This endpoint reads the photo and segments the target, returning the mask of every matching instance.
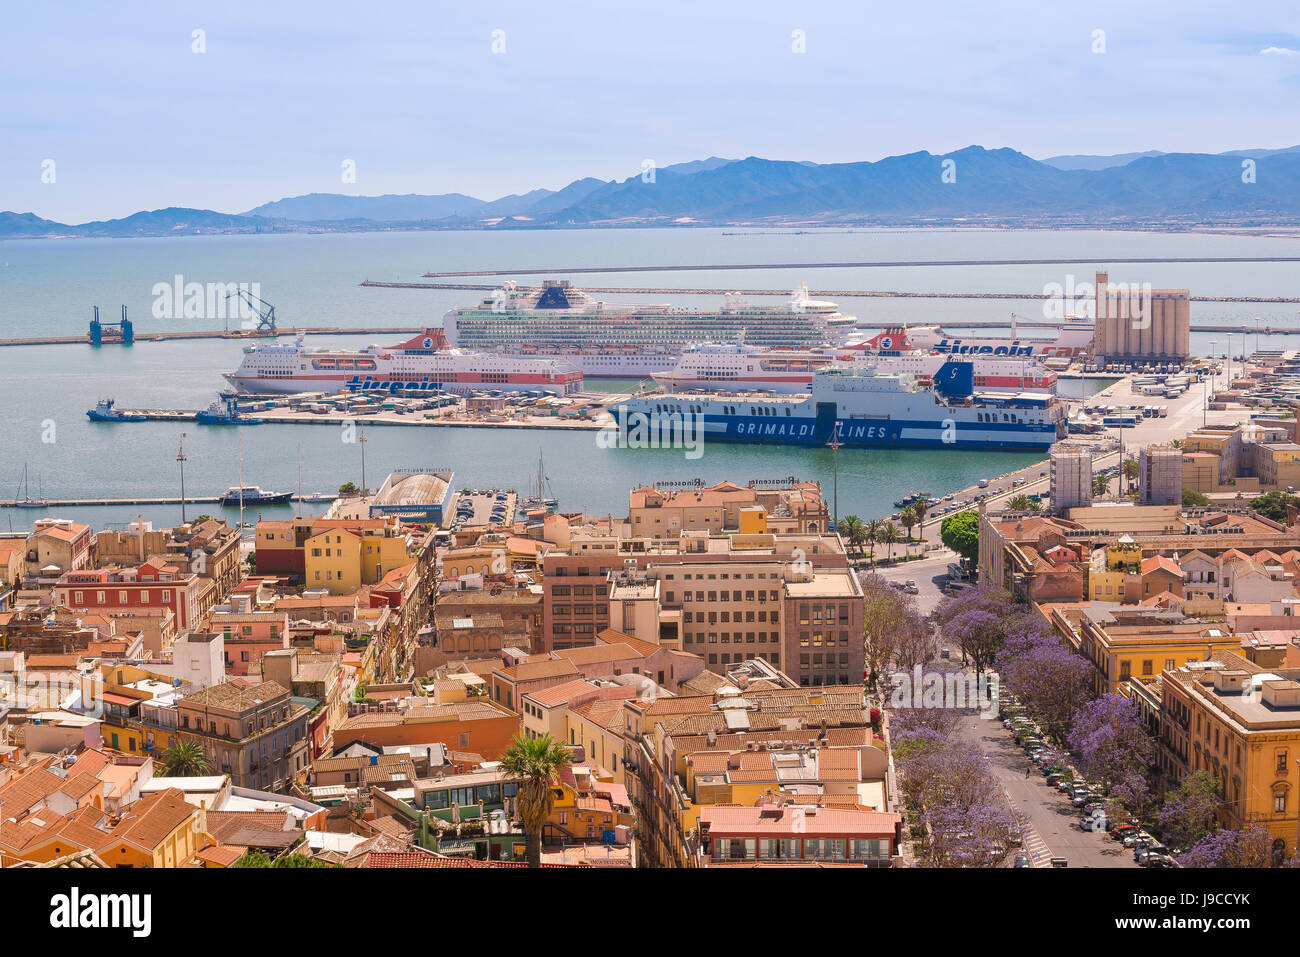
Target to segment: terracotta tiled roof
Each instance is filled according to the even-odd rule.
[[[130,806],[126,818],[106,837],[108,841],[125,840],[134,845],[152,852],[166,838],[199,810],[188,803],[179,789],[169,788],[140,799]]]

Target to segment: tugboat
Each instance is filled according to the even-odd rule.
[[[220,498],[220,504],[225,507],[241,507],[280,505],[289,504],[292,498],[292,492],[273,492],[265,491],[257,486],[232,486]]]
[[[88,410],[86,414],[93,421],[124,422],[132,422],[147,421],[147,416],[140,414],[129,414],[115,408],[115,401],[112,397],[99,400],[94,409]]]
[[[196,421],[200,424],[231,425],[260,424],[265,420],[256,417],[242,416],[238,413],[236,402],[231,398],[222,406],[221,400],[214,400],[209,407],[196,413]]]

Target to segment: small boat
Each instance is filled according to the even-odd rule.
[[[196,413],[196,422],[203,424],[259,424],[263,422],[261,418],[245,416],[239,414],[236,403],[232,400],[228,400],[223,407],[219,400],[213,402],[206,410],[202,410]]]
[[[147,416],[140,414],[133,414],[125,413],[115,407],[115,400],[111,398],[100,399],[95,408],[87,411],[87,416],[93,421],[126,422],[138,422],[147,420]]]
[[[43,491],[38,491],[38,498],[33,500],[30,496],[27,467],[25,464],[22,478],[19,484],[19,490],[22,494],[21,498],[16,497],[15,506],[21,508],[46,508],[48,503],[43,498]]]
[[[549,482],[545,472],[541,449],[539,449],[538,469],[535,488],[530,489],[531,494],[518,506],[518,510],[523,513],[542,511],[553,513],[558,509],[558,501],[550,492]]]
[[[235,486],[229,488],[220,498],[220,505],[227,507],[245,507],[289,504],[292,498],[292,492],[271,492],[263,490],[257,486]]]

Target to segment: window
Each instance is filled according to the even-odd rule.
[[[1280,750],[1276,752],[1276,772],[1279,774],[1286,774],[1288,767],[1288,752],[1285,750]]]

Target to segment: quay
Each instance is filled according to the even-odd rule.
[[[179,497],[166,497],[146,496],[142,497],[110,498],[81,498],[25,500],[0,500],[0,508],[46,507],[50,508],[65,507],[92,506],[158,505],[201,504],[220,504],[221,496],[187,496],[183,499]],[[291,501],[306,503],[333,502],[338,495],[323,493],[312,493],[292,496]],[[250,503],[244,508],[264,507],[268,506],[255,506]]]
[[[1052,298],[1043,293],[997,292],[924,292],[881,290],[811,289],[809,296],[838,299],[851,298],[986,300],[1046,300]],[[583,285],[583,291],[590,293],[640,295],[725,295],[733,292],[756,297],[789,297],[789,289],[736,289],[685,287],[604,287]],[[365,280],[359,284],[363,287],[491,292],[500,287],[491,284],[395,282]],[[1190,301],[1201,302],[1261,304],[1300,304],[1300,297],[1200,296],[1189,296]],[[1194,331],[1238,331],[1238,326],[1207,326],[1192,326]],[[961,327],[1004,326],[1004,321],[964,322]],[[1053,327],[1059,324],[1046,321],[1025,320],[1021,324],[1026,326]],[[520,287],[523,291],[534,291],[537,287]]]
[[[1101,262],[1113,264],[1159,264],[1180,263],[1197,264],[1220,263],[1275,263],[1300,262],[1300,257],[1146,257],[1124,258],[1097,257],[1092,258],[957,260],[828,262],[798,263],[687,264],[550,268],[496,269],[472,271],[446,271],[425,273],[424,278],[445,278],[508,275],[544,275],[590,273],[608,273],[790,269],[992,266],[1007,265],[1090,265]]]

